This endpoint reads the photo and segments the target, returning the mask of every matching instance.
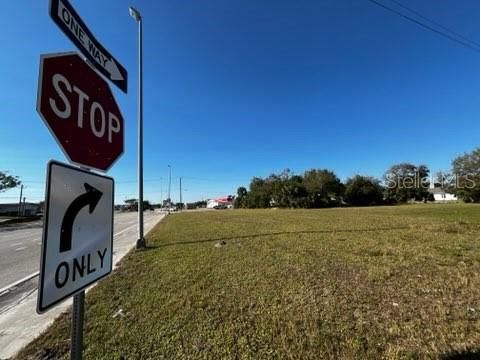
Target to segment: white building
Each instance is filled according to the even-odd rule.
[[[207,200],[207,208],[212,209],[233,208],[233,206],[234,196],[230,195],[227,195],[229,196],[213,199],[211,199]]]
[[[456,195],[447,192],[443,189],[439,187],[434,187],[429,189],[430,193],[432,193],[436,202],[443,202],[458,201],[458,199]]]

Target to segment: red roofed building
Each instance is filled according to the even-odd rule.
[[[214,209],[218,209],[233,208],[234,195],[229,195],[228,196],[216,198],[214,199],[209,199],[207,202],[207,208]]]

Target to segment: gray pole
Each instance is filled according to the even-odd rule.
[[[25,216],[25,211],[26,197],[23,197],[22,211],[21,212],[22,216]]]
[[[85,290],[83,290],[77,294],[73,298],[72,314],[71,325],[71,335],[70,360],[81,360],[83,352],[83,333],[84,317],[85,295]],[[89,168],[81,166],[81,168],[85,170],[90,172]]]
[[[163,183],[161,179],[160,181],[160,193],[161,207],[163,208],[164,203],[163,202],[164,198],[163,200]]]
[[[168,190],[168,194],[169,204],[171,204],[171,165],[168,165],[169,171],[169,179]]]
[[[130,6],[129,10],[130,14],[138,23],[138,239],[136,245],[136,249],[145,248],[146,245],[144,237],[143,206],[143,104],[142,81],[143,74],[142,73],[142,18],[139,12]]]
[[[17,215],[20,217],[21,213],[22,195],[23,195],[23,185],[22,183],[21,188],[19,200],[18,209]]]
[[[180,176],[180,203],[181,208],[180,210],[184,209],[183,208],[182,197],[182,179]]]
[[[71,345],[70,360],[82,360],[83,336],[83,331],[84,309],[85,290],[84,290],[74,296],[73,301],[72,315],[71,332]]]

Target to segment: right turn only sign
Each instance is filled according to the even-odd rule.
[[[44,227],[37,308],[37,313],[42,313],[63,300],[82,290],[99,279],[109,274],[112,269],[113,213],[113,194],[114,182],[112,178],[100,175],[57,162],[52,161],[48,164],[47,179],[45,223]]]

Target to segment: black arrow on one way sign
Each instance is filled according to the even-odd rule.
[[[79,196],[71,203],[66,212],[62,221],[61,231],[60,238],[60,247],[59,249],[60,253],[65,252],[71,250],[72,238],[72,230],[74,221],[77,215],[83,207],[89,205],[89,213],[91,214],[94,210],[97,205],[103,194],[103,193],[98,190],[89,184],[84,182],[86,193]]]

